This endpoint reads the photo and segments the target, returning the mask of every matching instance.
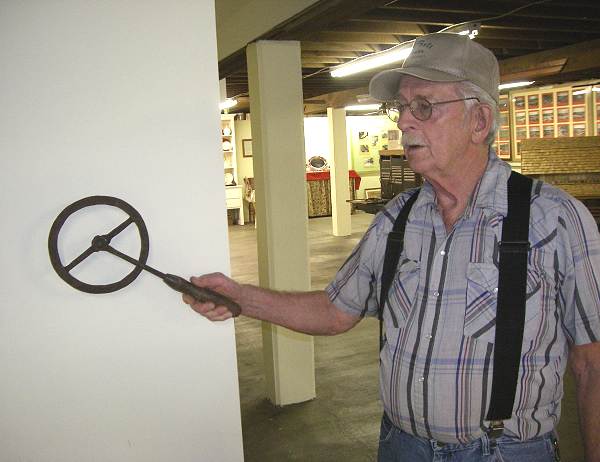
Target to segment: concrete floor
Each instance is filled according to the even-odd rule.
[[[283,407],[274,406],[266,399],[262,360],[261,323],[242,317],[235,320],[245,462],[322,461],[366,462],[375,460],[378,440],[379,424],[382,412],[378,388],[378,323],[371,319],[364,320],[350,332],[334,337],[315,337],[316,399],[305,403]],[[352,235],[347,237],[331,236],[331,218],[314,218],[309,220],[309,234],[311,257],[312,289],[323,289],[356,244],[372,219],[371,215],[358,213],[352,216]],[[256,251],[256,233],[252,225],[229,227],[232,275],[239,282],[258,284],[258,273]],[[562,418],[559,427],[562,461],[567,462],[583,462],[583,455],[577,421],[572,378],[567,374]]]

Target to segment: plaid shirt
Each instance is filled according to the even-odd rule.
[[[481,436],[488,423],[484,420],[490,401],[498,278],[498,243],[501,239],[502,221],[507,212],[507,183],[511,167],[490,151],[488,165],[464,214],[448,233],[435,204],[435,194],[430,184],[425,184],[409,215],[402,253],[384,312],[386,342],[381,353],[380,386],[385,411],[394,424],[410,434],[451,443],[466,443]],[[526,315],[521,359],[513,415],[505,424],[506,432],[524,440],[552,431],[559,419],[563,384],[562,378],[567,362],[569,343],[582,344],[598,341],[600,334],[600,237],[594,220],[582,204],[564,192],[540,181],[533,182],[529,236],[531,247],[528,257]],[[381,277],[387,235],[408,196],[402,193],[389,202],[385,210],[378,214],[360,242],[327,288],[328,296],[336,306],[353,315],[377,315]],[[391,323],[390,308],[396,314],[398,329]]]

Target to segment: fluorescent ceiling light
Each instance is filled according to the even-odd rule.
[[[229,98],[219,104],[219,108],[221,111],[236,106],[238,103],[237,99],[233,99]]]
[[[504,84],[500,84],[498,88],[500,90],[514,88],[522,87],[531,85],[536,82],[534,81],[523,81],[519,82],[516,82]]]
[[[377,110],[380,108],[380,104],[363,104],[359,105],[354,105],[346,106],[344,109],[347,111],[360,111],[373,110]]]
[[[335,67],[330,73],[332,77],[343,77],[390,64],[404,60],[410,53],[414,40],[411,40],[382,51],[366,55]],[[443,29],[438,32],[448,32],[457,33],[461,35],[468,35],[471,40],[479,33],[480,23],[461,23]]]
[[[409,55],[412,48],[413,41],[409,41],[377,53],[370,54],[356,59],[342,65],[338,66],[331,71],[331,77],[342,77],[389,64],[403,60]]]

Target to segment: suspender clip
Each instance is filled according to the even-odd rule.
[[[487,429],[485,430],[490,440],[494,440],[498,438],[503,435],[504,429],[504,422],[501,420],[492,420],[494,421],[490,421],[490,423]]]
[[[402,231],[395,231],[393,230],[389,232],[388,236],[388,240],[392,240],[396,243],[403,243],[404,237],[404,229],[400,230]]]
[[[530,241],[499,241],[499,248],[500,252],[505,253],[515,254],[520,253],[527,253],[530,248]]]

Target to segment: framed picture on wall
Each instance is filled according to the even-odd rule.
[[[252,157],[253,155],[252,144],[252,140],[250,139],[242,139],[242,149],[243,157]]]

